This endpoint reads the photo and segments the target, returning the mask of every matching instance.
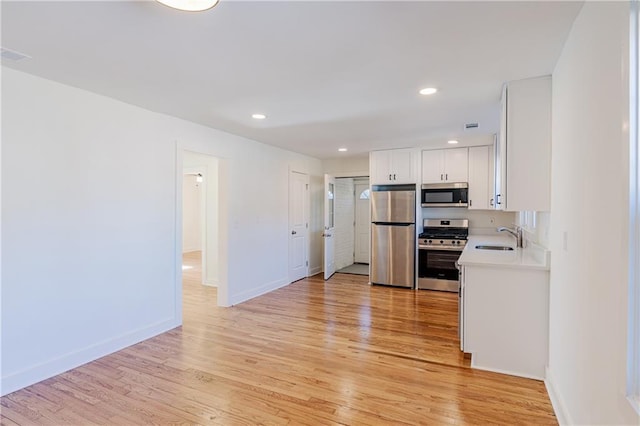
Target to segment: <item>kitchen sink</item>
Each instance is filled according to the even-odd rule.
[[[489,250],[507,251],[511,251],[515,250],[513,248],[508,246],[488,245],[476,245],[475,247],[476,249]]]

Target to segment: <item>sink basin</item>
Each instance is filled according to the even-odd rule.
[[[476,249],[489,250],[507,251],[511,251],[515,250],[513,248],[508,246],[488,245],[476,245],[475,247]]]

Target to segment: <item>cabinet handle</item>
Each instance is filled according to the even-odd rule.
[[[393,180],[396,180],[396,174],[393,174]]]
[[[445,174],[445,180],[448,180],[448,174]]]
[[[472,207],[472,201],[470,198],[469,203],[469,207]]]
[[[494,200],[492,197],[490,200],[490,206],[494,206]]]
[[[443,178],[443,174],[441,174],[441,180],[445,180]]]
[[[389,174],[389,180],[392,180],[392,176],[393,175]]]
[[[496,197],[496,199],[497,205],[501,205],[501,203],[500,198],[501,194],[497,194]]]

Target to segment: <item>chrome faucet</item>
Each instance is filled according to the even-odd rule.
[[[517,242],[517,247],[522,249],[523,245],[523,239],[522,228],[516,225],[515,230],[505,227],[501,227],[497,228],[497,232],[507,232],[514,236],[516,238]]]

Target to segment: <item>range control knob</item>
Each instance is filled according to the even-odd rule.
[[[443,244],[445,242],[442,240],[440,240],[440,244]]]
[[[432,240],[428,240],[428,243],[431,244],[432,242]]]

